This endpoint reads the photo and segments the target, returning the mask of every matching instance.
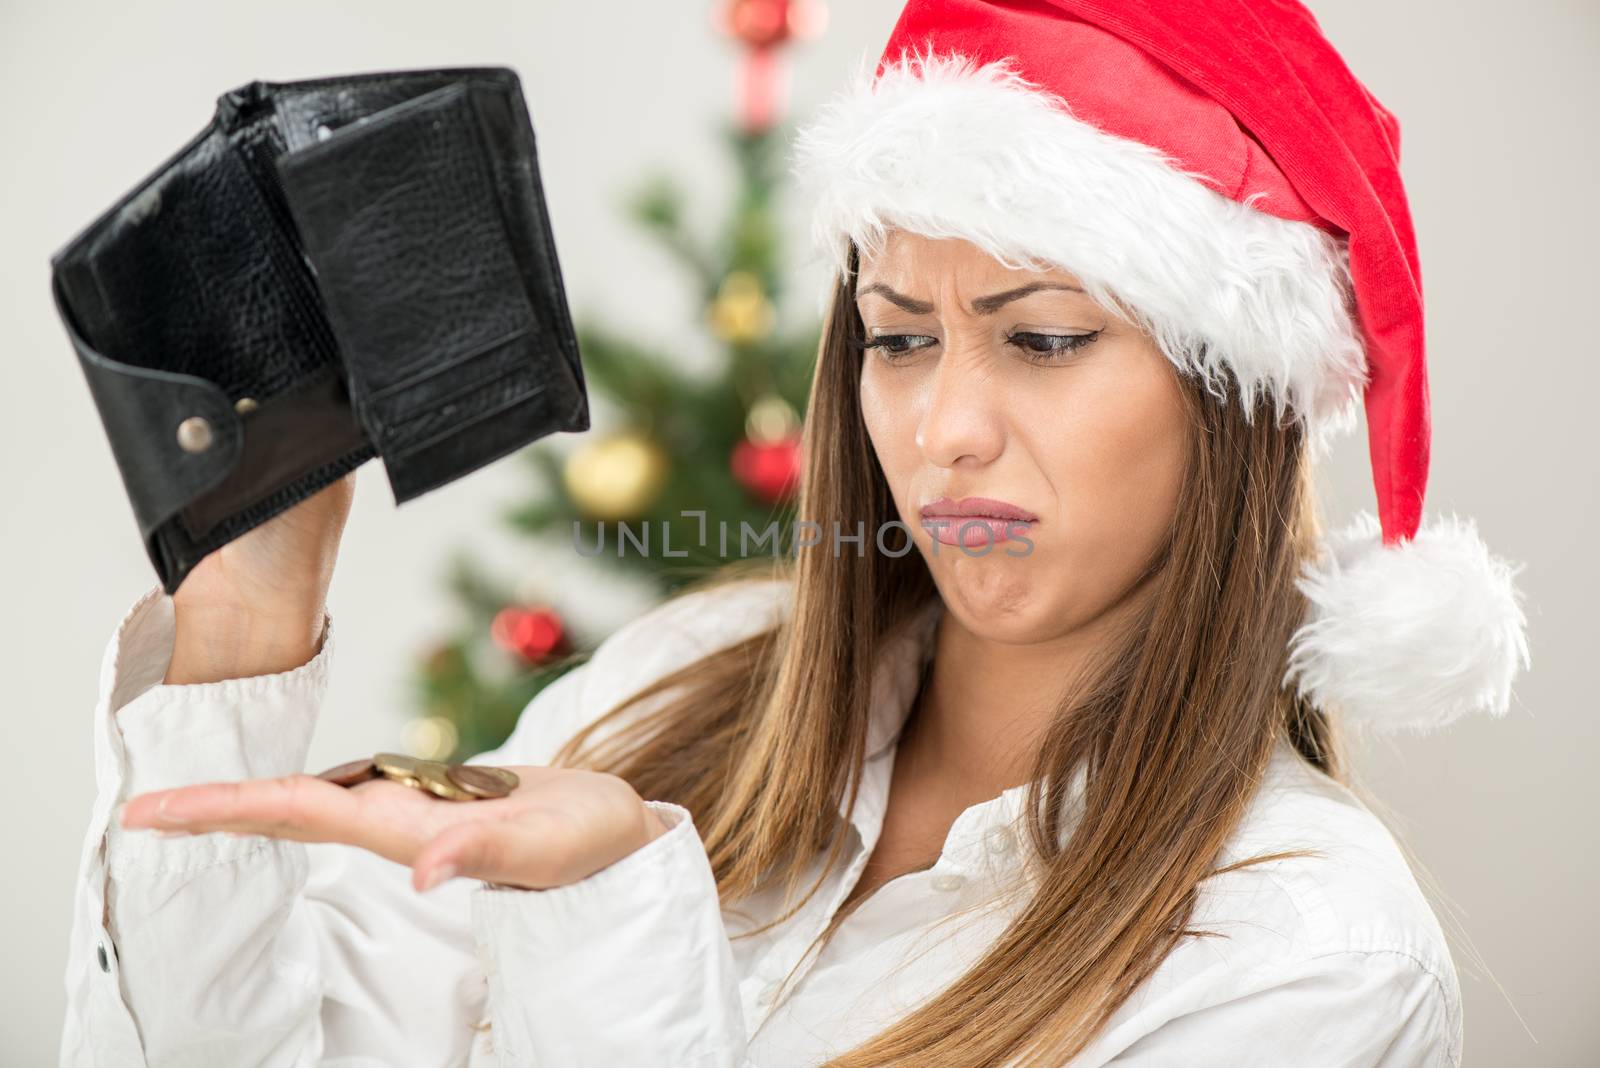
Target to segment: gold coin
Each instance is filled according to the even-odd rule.
[[[386,777],[394,779],[415,778],[419,760],[406,755],[386,752],[381,752],[374,755],[373,760],[378,772]]]
[[[460,788],[480,798],[489,799],[498,799],[509,795],[519,782],[516,774],[505,769],[489,766],[454,763],[447,766],[447,774]]]
[[[422,783],[415,770],[420,762],[415,758],[406,755],[387,752],[381,752],[374,755],[373,762],[378,773],[384,778],[413,789],[423,789]]]
[[[435,761],[419,761],[415,773],[424,789],[442,798],[452,801],[472,801],[477,796],[457,785],[451,778],[444,763]]]

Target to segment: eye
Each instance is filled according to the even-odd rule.
[[[883,334],[867,339],[857,337],[851,340],[852,346],[858,350],[879,349],[886,359],[902,356],[937,343],[937,338],[923,335]],[[923,344],[909,344],[912,342],[923,342]]]
[[[1065,357],[1093,343],[1100,334],[1099,330],[1081,334],[1061,335],[1032,332],[1017,332],[1007,336],[1007,343],[1018,347],[1031,362],[1046,364],[1062,362]],[[878,349],[886,360],[893,360],[938,343],[938,339],[930,336],[902,334],[884,334],[868,338],[852,338],[850,344],[858,350]]]
[[[1007,342],[1020,348],[1029,359],[1038,363],[1052,363],[1091,344],[1099,336],[1100,330],[1082,334],[1062,335],[1021,332],[1008,335]]]

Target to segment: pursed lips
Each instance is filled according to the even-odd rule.
[[[1000,543],[1013,538],[1038,521],[1037,516],[1009,502],[983,497],[967,497],[956,500],[944,497],[923,506],[920,511],[926,529],[941,543],[971,548]]]

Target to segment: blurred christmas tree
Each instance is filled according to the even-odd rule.
[[[687,377],[673,355],[617,335],[573,310],[590,397],[606,397],[624,416],[624,425],[596,434],[565,455],[548,440],[522,450],[540,483],[506,519],[528,537],[558,533],[600,565],[632,573],[664,596],[726,561],[716,532],[725,524],[734,556],[742,522],[756,532],[789,528],[798,464],[799,425],[821,332],[817,323],[787,334],[777,329],[784,290],[776,199],[782,177],[784,140],[778,120],[783,82],[782,48],[793,39],[819,33],[825,19],[820,0],[733,0],[718,6],[716,23],[741,45],[736,117],[723,131],[739,179],[731,210],[718,235],[702,240],[686,225],[683,194],[665,175],[646,181],[629,199],[630,216],[690,273],[703,300],[704,322],[722,355],[716,375]],[[466,611],[466,624],[422,658],[416,669],[421,714],[406,725],[402,744],[417,756],[461,760],[502,744],[530,699],[577,663],[574,655],[594,648],[605,634],[579,633],[559,604],[525,602],[460,554],[451,565],[451,585]],[[772,554],[771,543],[751,550]]]

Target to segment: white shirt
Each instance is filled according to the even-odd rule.
[[[967,809],[955,820],[936,865],[892,879],[864,901],[820,954],[799,958],[860,876],[882,826],[898,730],[908,711],[942,605],[933,600],[913,633],[882,651],[873,687],[869,746],[848,859],[801,913],[769,933],[729,941],[774,913],[775,898],[759,896],[722,912],[698,830],[683,807],[651,800],[672,828],[644,848],[577,883],[547,891],[500,889],[461,877],[423,894],[411,889],[409,869],[355,847],[214,834],[166,838],[118,827],[113,809],[136,793],[197,782],[275,776],[302,771],[335,649],[332,626],[315,659],[286,673],[192,685],[162,685],[174,635],[171,599],[153,587],[128,610],[106,649],[94,722],[96,795],[77,878],[60,1064],[75,1066],[606,1066],[812,1066],[870,1036],[957,977],[1003,928],[1015,905],[983,904],[1019,874],[1022,786]],[[1283,747],[1223,862],[1273,850],[1314,847],[1325,856],[1275,861],[1207,879],[1192,923],[1230,937],[1186,939],[1122,1007],[1071,1068],[1232,1065],[1453,1066],[1460,1063],[1461,1015],[1457,977],[1440,928],[1389,832],[1353,795]],[[545,764],[578,727],[666,671],[774,623],[792,604],[789,584],[768,581],[684,597],[637,617],[529,703],[509,741],[472,763]],[[773,1004],[774,983],[799,964],[781,1000]]]

